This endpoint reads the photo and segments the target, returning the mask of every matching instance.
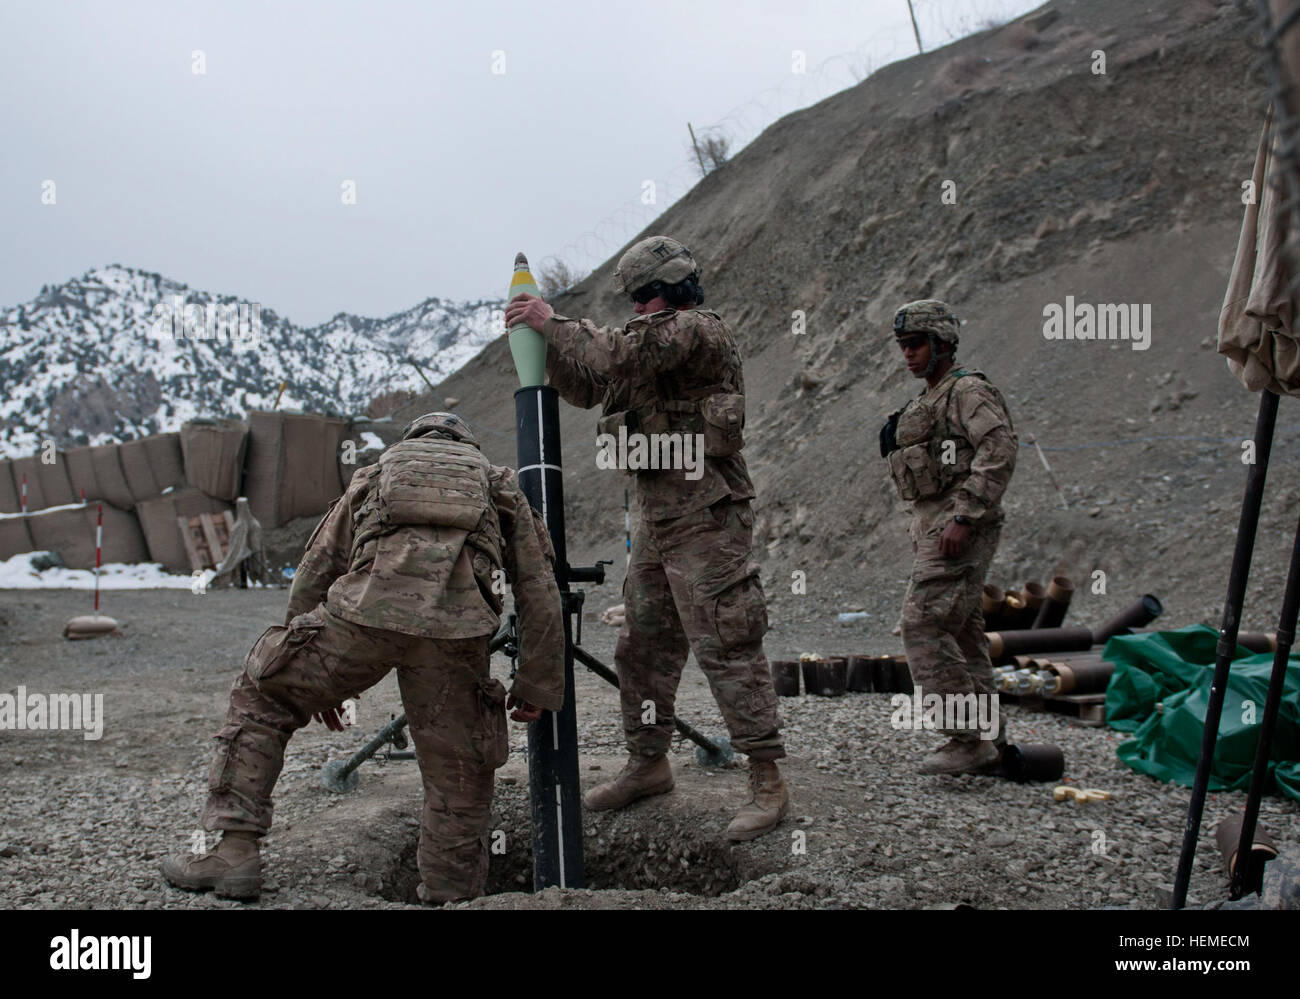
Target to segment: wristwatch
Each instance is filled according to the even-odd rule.
[[[963,515],[955,515],[953,519],[955,523],[964,526],[970,526],[972,522],[969,518]]]

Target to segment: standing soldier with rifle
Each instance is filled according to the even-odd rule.
[[[592,810],[620,808],[640,798],[672,790],[674,781],[667,755],[674,727],[675,695],[689,651],[693,650],[725,719],[734,748],[750,757],[750,798],[726,830],[731,841],[750,840],[774,828],[789,809],[788,790],[775,761],[784,756],[774,689],[761,642],[768,623],[758,566],[752,556],[753,489],[743,457],[744,388],[740,355],[728,325],[715,313],[696,308],[703,303],[698,268],[688,249],[674,239],[658,235],[638,242],[622,256],[614,275],[617,291],[630,295],[637,317],[620,330],[557,315],[540,297],[519,294],[506,308],[507,327],[523,322],[546,337],[549,381],[566,401],[582,409],[602,405],[601,434],[690,435],[704,444],[703,470],[657,469],[636,471],[638,514],[624,591],[626,615],[615,653],[629,761],[615,780],[595,787],[584,796],[584,806]]]
[[[982,613],[982,587],[997,546],[1004,515],[999,503],[1013,472],[1018,444],[1003,397],[981,372],[955,367],[959,322],[942,301],[923,300],[905,304],[895,315],[893,330],[910,374],[926,381],[926,390],[889,418],[881,433],[881,449],[901,499],[908,504],[915,561],[902,612],[902,640],[914,681],[927,694],[997,697]],[[979,772],[997,763],[1006,734],[999,729],[993,741],[982,739],[977,731],[951,726],[945,732],[951,740],[922,761],[920,774]]]
[[[507,707],[516,722],[530,722],[563,704],[563,625],[549,536],[508,469],[489,465],[466,424],[452,413],[433,413],[415,419],[377,463],[355,471],[348,489],[316,527],[293,581],[285,626],[270,627],[256,642],[235,685],[210,776],[202,826],[224,833],[214,853],[168,858],[161,869],[172,885],[191,890],[211,888],[224,897],[256,898],[261,886],[259,842],[272,825],[271,793],[282,768],[286,742],[313,717],[340,732],[339,706],[395,669],[426,793],[417,855],[422,901],[437,903],[473,898],[484,892],[488,858],[487,838],[494,774],[508,756]],[[520,620],[522,661],[510,694],[489,673],[489,644],[502,610],[501,568],[510,580]]]

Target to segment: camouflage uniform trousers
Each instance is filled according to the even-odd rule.
[[[504,763],[508,752],[503,685],[488,677],[490,636],[459,639],[431,639],[356,625],[332,614],[321,604],[283,626],[271,628],[257,641],[232,691],[225,725],[217,735],[218,750],[209,775],[209,794],[201,818],[204,828],[265,833],[272,825],[272,791],[283,765],[285,747],[292,733],[308,723],[312,715],[330,708],[378,683],[392,668],[396,670],[425,794],[417,856],[421,879],[437,900],[474,898],[484,892],[488,859],[487,838],[495,769]]]
[[[774,690],[762,642],[767,626],[765,599],[751,551],[753,515],[749,502],[725,499],[710,507],[673,519],[639,522],[633,537],[631,558],[624,586],[626,618],[615,651],[624,729],[630,754],[656,757],[668,751],[674,730],[675,696],[689,651],[693,651],[724,718],[733,748],[759,761],[785,757]],[[653,704],[653,722],[647,719],[645,701]]]
[[[902,639],[914,685],[921,687],[924,694],[955,695],[973,694],[997,698],[982,611],[982,588],[1000,536],[1000,524],[974,524],[961,557],[947,559],[938,548],[943,527],[933,528],[913,541],[915,560],[902,611]],[[961,730],[945,730],[945,734],[961,741],[977,741],[979,732],[972,728]],[[1006,740],[1001,727],[994,743],[1000,747]]]

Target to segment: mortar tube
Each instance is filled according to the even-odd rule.
[[[1158,598],[1150,594],[1145,594],[1128,606],[1094,633],[1095,644],[1104,645],[1110,637],[1125,633],[1127,629],[1142,628],[1153,621],[1163,613],[1163,605]]]
[[[1074,592],[1074,583],[1069,577],[1055,576],[1047,588],[1043,604],[1032,626],[1034,630],[1059,628],[1064,620]]]
[[[1044,629],[998,632],[988,632],[990,657],[997,661],[1007,661],[1015,655],[1089,650],[1093,645],[1093,636],[1090,628],[1052,628]]]

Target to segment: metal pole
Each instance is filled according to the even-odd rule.
[[[1256,450],[1255,461],[1249,468],[1239,521],[1227,592],[1216,651],[1216,662],[1207,708],[1202,741],[1174,887],[1171,909],[1184,908],[1193,864],[1231,661],[1235,653],[1241,613],[1257,529],[1277,412],[1278,396],[1268,391],[1262,391],[1254,436]]]
[[[912,0],[907,0],[908,9],[919,53],[923,54],[923,48],[913,7]]]
[[[674,716],[674,727],[684,736],[710,753],[720,756],[727,753],[727,751],[679,717]],[[617,688],[620,686],[618,676],[603,663],[580,647],[575,646],[573,650],[574,657],[591,671]]]
[[[1277,642],[1266,700],[1263,712],[1252,778],[1248,793],[1230,890],[1230,899],[1237,899],[1248,892],[1258,893],[1262,886],[1264,860],[1254,854],[1252,849],[1261,798],[1268,779],[1268,765],[1298,615],[1300,615],[1300,523],[1298,523],[1277,634]]]
[[[700,150],[691,124],[688,121],[688,129],[701,171],[702,176],[706,175],[706,171]]]
[[[544,711],[541,718],[528,726],[528,752],[533,844],[534,890],[551,886],[583,888],[584,884],[580,790],[579,786],[571,616],[574,612],[570,594],[565,531],[558,403],[558,392],[550,386],[529,385],[515,392],[518,472],[521,490],[545,520],[555,553],[555,572],[564,610],[565,656],[564,706],[559,712]]]

